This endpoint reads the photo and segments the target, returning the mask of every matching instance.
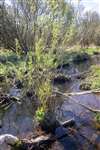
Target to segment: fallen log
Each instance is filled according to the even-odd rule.
[[[81,103],[77,101],[73,98],[69,96],[70,99],[77,104],[80,105],[90,111],[94,113],[100,113],[100,110],[99,109],[91,108],[91,107]]]
[[[80,94],[81,93],[82,96],[83,92],[82,94],[81,92],[76,93],[72,94],[74,93],[63,93],[59,91],[57,91],[55,92],[61,95],[63,95],[63,96],[68,98],[69,96],[70,100],[71,100],[75,103],[82,106],[83,107],[94,113],[100,113],[100,110],[93,108],[90,107],[85,105],[86,104],[83,104],[79,102],[74,98],[71,96],[80,95]],[[86,92],[88,93],[92,92],[90,91]],[[85,92],[84,92],[85,94],[87,93]],[[96,91],[92,91],[95,92],[96,92]],[[99,91],[97,91],[97,92],[98,92]]]
[[[67,96],[76,96],[80,95],[93,94],[91,93],[96,94],[100,94],[100,89],[89,90],[80,92],[76,92],[66,93],[62,93],[59,91],[55,89],[54,88],[55,92],[56,93],[57,93],[61,95],[63,95],[63,94]]]
[[[68,93],[69,96],[76,96],[80,95],[93,94],[91,93],[96,94],[100,94],[100,89],[96,89],[98,90],[91,90],[79,92]]]

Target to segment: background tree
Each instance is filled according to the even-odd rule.
[[[6,6],[5,1],[3,0],[1,4],[0,2],[0,45],[3,47],[10,49],[15,50],[15,40],[14,40],[16,37],[16,30],[14,22],[13,24],[13,19],[11,15],[9,13],[8,15],[9,8],[10,7]]]
[[[79,28],[78,33],[79,33],[79,37],[80,41],[79,39],[81,46],[82,47],[86,47],[84,46],[89,47],[90,44],[94,44],[94,41],[96,45],[96,39],[95,39],[97,34],[99,34],[95,31],[99,28],[100,22],[100,18],[98,14],[96,13],[98,12],[94,12],[88,11],[90,12],[86,12],[82,18]]]

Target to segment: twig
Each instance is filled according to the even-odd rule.
[[[77,95],[75,96],[79,95],[92,94],[90,93],[96,94],[100,93],[100,89],[96,90],[92,91],[94,90],[92,90],[80,92],[70,93],[67,94],[70,96],[74,96]]]

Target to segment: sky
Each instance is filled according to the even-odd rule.
[[[73,4],[74,4],[76,8],[78,4],[78,1],[80,1],[80,5],[81,4],[85,7],[84,11],[89,11],[90,10],[97,11],[100,15],[100,0],[71,0]],[[9,0],[7,0],[6,1],[9,5]],[[66,1],[70,1],[70,0],[66,0]]]
[[[85,7],[84,11],[90,11],[88,10],[97,11],[100,15],[100,0],[80,0],[80,5],[81,4]],[[76,7],[78,4],[78,2],[79,0],[71,0],[74,4]]]

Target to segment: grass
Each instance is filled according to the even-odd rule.
[[[87,76],[87,77],[82,81],[83,87],[85,82],[85,86],[89,86],[90,89],[100,89],[100,66],[98,65],[93,65],[90,67],[90,71]]]
[[[91,89],[96,89],[100,88],[100,66],[96,65],[94,65],[91,67],[91,71],[88,77],[88,80],[91,84]]]
[[[77,46],[76,47],[70,48],[66,50],[61,52],[59,56],[59,53],[57,57],[58,59],[58,63],[57,64],[59,65],[64,64],[75,63],[74,60],[76,60],[78,57],[78,60],[79,58],[78,63],[81,63],[85,60],[83,59],[86,54],[88,57],[89,58],[95,54],[96,54],[100,53],[100,48],[95,48],[97,47],[91,48],[83,48],[83,49]]]
[[[90,56],[95,54],[96,53],[100,53],[100,48],[99,47],[97,48],[93,47],[95,48],[91,48],[83,49],[83,51],[87,52]]]
[[[19,78],[21,80],[23,77],[23,72],[25,71],[24,67],[26,64],[23,57],[20,55],[14,52],[7,50],[0,50],[0,77],[4,76],[2,77],[4,77],[3,83],[1,79],[0,83],[0,87],[6,91],[9,91],[10,87],[12,87],[14,83],[15,77],[18,81]]]

